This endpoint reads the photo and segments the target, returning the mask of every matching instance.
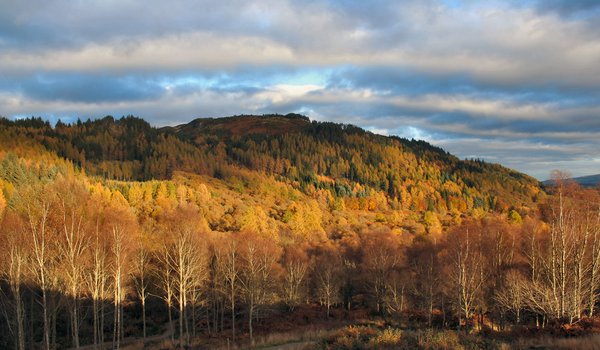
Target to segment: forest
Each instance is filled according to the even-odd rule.
[[[547,334],[582,335],[600,328],[600,194],[596,188],[581,188],[560,171],[553,174],[554,184],[547,187],[527,175],[479,160],[461,160],[425,142],[372,134],[354,126],[319,122],[294,114],[201,119],[177,127],[155,128],[139,117],[107,118],[53,125],[38,118],[19,120],[0,119],[0,343],[2,349],[122,348],[136,341],[158,348],[248,348],[270,333],[315,329],[341,329],[308,344],[313,349],[404,348],[450,348],[427,343],[427,330],[436,330],[450,338],[482,335],[501,339]],[[410,334],[420,342],[407,344]]]

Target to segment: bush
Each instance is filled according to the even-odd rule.
[[[378,349],[393,348],[397,348],[401,345],[403,332],[399,329],[388,328],[381,332],[374,337],[369,340],[368,347],[370,349]]]
[[[329,350],[355,350],[366,349],[366,345],[373,336],[377,335],[377,330],[363,326],[349,326],[342,329],[325,339],[322,348]]]
[[[493,340],[474,335],[467,335],[461,334],[455,331],[445,330],[441,331],[435,330],[421,330],[413,331],[390,328],[383,330],[378,330],[374,328],[362,326],[351,326],[340,330],[325,339],[317,345],[316,349],[327,350],[349,350],[394,349],[450,350],[459,349],[467,350],[473,349],[500,349],[500,344]]]

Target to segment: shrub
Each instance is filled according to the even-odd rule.
[[[401,345],[402,337],[402,331],[399,329],[388,328],[378,334],[374,337],[369,340],[368,347],[370,349],[395,348]]]
[[[324,341],[323,348],[330,350],[356,350],[365,349],[367,344],[371,338],[377,335],[377,331],[369,327],[361,326],[349,326],[342,329],[328,337]]]

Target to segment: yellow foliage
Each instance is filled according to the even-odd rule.
[[[423,221],[426,227],[428,233],[433,234],[440,234],[442,231],[442,227],[440,222],[437,216],[434,212],[430,211],[426,211],[424,215]]]
[[[263,209],[259,206],[252,205],[248,206],[246,210],[240,219],[240,230],[243,231],[253,232],[258,234],[264,237],[276,238],[277,230],[276,226],[273,222],[273,219],[268,216]]]
[[[320,240],[324,238],[325,232],[322,226],[322,213],[318,204],[315,200],[310,200],[305,203],[298,204],[296,210],[291,217],[289,221],[290,229],[296,234],[308,240]]]
[[[508,221],[514,224],[522,224],[523,220],[521,216],[517,211],[513,210],[511,210],[508,215]]]
[[[6,201],[2,192],[2,187],[0,187],[0,218],[1,218],[6,208]]]

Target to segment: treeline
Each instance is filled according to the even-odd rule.
[[[416,231],[405,223],[412,220],[410,212],[379,208],[379,216],[369,216],[368,211],[331,209],[328,200],[312,199],[289,187],[268,179],[256,184],[227,182],[228,191],[190,175],[167,181],[136,183],[92,180],[65,162],[48,163],[28,162],[9,154],[4,157],[0,174],[0,254],[3,326],[1,347],[23,349],[28,347],[59,348],[111,342],[117,349],[124,338],[164,334],[182,347],[214,333],[235,341],[246,335],[253,339],[255,326],[278,313],[291,312],[305,304],[319,308],[323,319],[334,317],[332,311],[366,309],[385,320],[420,327],[500,329],[513,325],[544,326],[552,322],[572,322],[597,313],[600,284],[600,202],[597,191],[581,189],[560,180],[553,196],[539,208],[539,216],[532,213],[523,219],[515,210],[509,215],[478,212],[479,217],[457,217],[443,235],[440,230]],[[230,206],[229,191],[243,197],[239,206]]]
[[[12,121],[0,118],[0,126],[5,130],[0,137],[23,135],[62,157],[70,160],[90,174],[117,180],[169,179],[179,170],[223,179],[235,174],[235,169],[241,167],[269,175],[273,175],[308,194],[325,189],[338,198],[362,198],[383,192],[392,208],[422,212],[426,211],[463,213],[474,210],[507,212],[512,209],[527,210],[544,196],[537,181],[527,176],[499,166],[475,160],[463,161],[425,142],[371,134],[355,126],[313,121],[295,115],[285,116],[272,115],[268,116],[242,116],[212,119],[198,119],[189,124],[171,128],[155,129],[143,120],[130,116],[116,120],[111,117],[95,120],[79,121],[69,125],[59,122],[54,128],[47,122],[35,118]]]

